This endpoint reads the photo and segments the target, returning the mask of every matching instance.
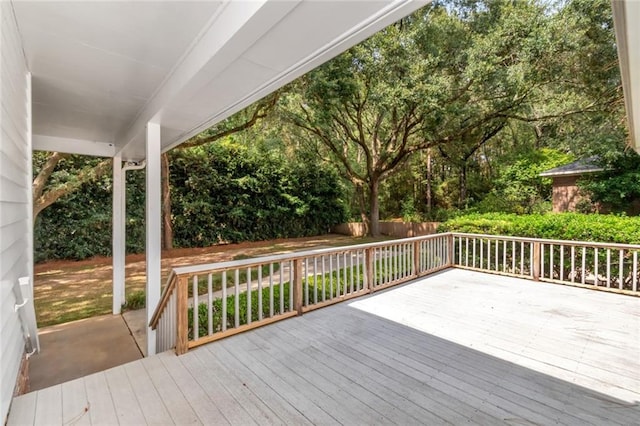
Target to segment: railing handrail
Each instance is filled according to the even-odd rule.
[[[439,233],[422,236],[398,239],[394,239],[377,242],[319,249],[292,252],[275,255],[258,257],[231,261],[175,267],[172,271],[178,276],[193,276],[191,275],[213,272],[219,272],[240,267],[248,267],[270,263],[294,260],[301,258],[323,255],[339,253],[370,248],[380,247],[396,243],[406,243],[431,239],[448,235],[451,233]]]
[[[258,326],[331,304],[404,282],[414,277],[434,272],[450,265],[451,253],[443,244],[433,251],[440,250],[439,260],[420,260],[418,253],[422,244],[452,239],[450,232],[407,238],[393,239],[369,243],[300,251],[239,260],[175,267],[171,271],[159,302],[154,311],[149,324],[153,329],[160,328],[164,337],[171,326],[170,334],[176,333],[176,353],[183,353],[194,343],[201,344]],[[194,341],[189,341],[190,326],[187,322],[187,310],[191,303],[199,305],[197,293],[200,277],[208,275],[208,303],[213,304],[212,275],[235,269],[235,309],[238,310],[239,291],[238,270],[257,267],[259,293],[261,282],[261,265],[289,263],[289,287],[292,291],[290,306],[284,311],[282,293],[280,293],[280,306],[274,310],[273,301],[269,311],[269,318],[248,319],[246,324],[240,325],[236,311],[235,325],[225,331],[224,325],[221,334],[215,335],[211,331],[204,337],[196,336]],[[329,287],[325,288],[324,277],[321,291],[322,301],[303,302],[303,291],[308,291],[308,287],[303,288],[301,271],[311,268],[316,272],[317,264],[307,264],[307,260],[322,258],[321,269],[325,275],[325,256],[329,258],[328,272],[332,273],[331,258],[336,255],[334,266],[344,271],[344,281],[350,273],[350,285],[345,281],[339,293],[334,294],[332,277],[328,282]],[[376,274],[372,261],[376,251],[384,252],[388,262],[379,269],[385,273],[379,284],[374,283]],[[412,253],[414,265],[410,266],[408,262],[389,261],[390,256],[396,256],[402,253]],[[269,277],[270,298],[273,298],[272,267]],[[279,268],[280,291],[284,291],[282,269]],[[357,253],[358,260],[351,259],[347,265],[347,255]],[[197,330],[197,315],[193,315],[193,329]],[[335,281],[336,289],[340,289],[340,275]],[[328,300],[324,300],[327,288],[331,292]],[[213,312],[209,306],[208,319],[212,318]],[[189,302],[189,292],[193,292],[193,302]],[[251,309],[246,309],[247,317],[251,317]],[[251,292],[250,283],[251,279],[247,283],[247,291]],[[224,317],[226,304],[221,310]],[[226,297],[223,286],[222,297]],[[354,281],[354,269],[357,277]],[[344,254],[344,261],[339,262]],[[226,277],[222,275],[223,283]]]
[[[177,276],[173,269],[169,275],[167,279],[167,283],[162,293],[162,296],[156,308],[149,324],[152,329],[155,329],[162,313],[170,297],[172,292],[176,286]]]
[[[640,245],[634,244],[613,243],[593,242],[585,241],[563,240],[546,239],[540,238],[522,237],[486,234],[467,233],[455,232],[444,233],[446,234],[450,234],[456,237],[483,238],[486,239],[518,241],[529,242],[537,242],[547,244],[551,244],[581,246],[586,246],[598,248],[610,248],[623,249],[640,250]],[[432,234],[435,235],[444,235],[442,234]]]
[[[393,239],[369,243],[299,251],[238,260],[175,267],[171,271],[159,303],[154,312],[149,325],[153,328],[159,327],[165,330],[177,330],[176,345],[176,353],[184,353],[191,347],[221,338],[294,315],[300,315],[306,311],[361,295],[359,272],[354,293],[354,259],[350,256],[351,284],[349,293],[346,286],[347,274],[346,254],[358,253],[355,263],[356,270],[362,266],[362,273],[368,277],[362,284],[362,290],[373,292],[446,267],[457,266],[454,251],[456,237],[459,242],[459,257],[462,256],[462,238],[474,239],[472,269],[475,268],[475,240],[480,240],[480,269],[482,269],[483,240],[489,242],[496,241],[495,262],[495,270],[488,271],[498,273],[498,241],[504,241],[503,257],[503,273],[508,273],[506,264],[507,248],[506,242],[518,243],[517,247],[522,246],[520,257],[521,276],[537,280],[554,281],[553,277],[545,277],[542,269],[546,267],[542,259],[546,244],[550,246],[549,253],[553,254],[553,246],[571,247],[571,259],[573,259],[574,247],[582,247],[582,269],[585,268],[585,250],[594,249],[597,262],[598,248],[620,250],[620,264],[622,265],[623,251],[633,252],[633,276],[636,277],[637,261],[640,245],[551,239],[455,232],[446,232],[409,238]],[[251,320],[251,308],[246,309],[247,323],[243,325],[239,322],[238,309],[239,286],[238,271],[245,268],[258,267],[258,291],[261,296],[261,265],[290,262],[290,272],[291,306],[287,312],[283,311],[282,292],[280,296],[280,309],[276,311],[277,316],[256,320]],[[189,325],[187,324],[188,292],[193,291],[193,304],[198,304],[197,290],[199,277],[208,274],[208,304],[212,305],[212,274],[221,273],[235,269],[235,326],[229,329],[222,328],[222,333],[218,335],[212,334],[212,325],[210,321],[208,334],[201,338],[197,335],[198,323],[194,309],[193,326],[195,341],[189,341]],[[301,270],[308,270],[307,260],[314,259],[313,274],[317,273],[315,261],[320,257],[324,275],[325,256],[329,257],[329,273],[332,273],[331,259],[333,255],[346,257],[343,265],[345,285],[343,294],[334,295],[332,286],[330,299],[327,303],[314,301],[314,306],[302,301],[303,291],[308,291],[308,287],[303,288]],[[435,266],[418,266],[423,262],[430,262],[422,259],[422,250],[432,250],[422,246],[442,238],[447,243],[435,250],[437,256],[442,257]],[[381,267],[385,274],[391,273],[383,282],[376,284],[377,272],[373,269],[377,250],[385,255],[387,264]],[[393,256],[406,252],[402,246],[411,248],[409,252],[413,258],[413,265],[406,269],[396,269],[394,275],[394,268],[407,268],[397,258],[389,264],[389,250]],[[530,248],[528,272],[523,276],[524,250],[525,245]],[[624,289],[620,280],[619,292],[636,294],[637,278],[634,278],[632,292]],[[247,280],[247,291],[251,296],[250,284],[253,278]],[[213,311],[209,305],[208,319],[213,318]],[[323,274],[322,283],[322,293],[324,298],[325,283]],[[282,270],[280,270],[280,289],[283,285]],[[224,316],[226,304],[222,304],[222,315]],[[192,288],[186,284],[193,278]],[[340,287],[340,275],[335,284]],[[487,257],[491,250],[491,244],[487,249]],[[564,252],[560,251],[560,264]],[[270,275],[270,288],[274,290]],[[607,290],[609,290],[609,278],[607,278]],[[598,267],[596,263],[595,269],[597,278]],[[226,277],[223,273],[222,278],[224,284]],[[468,259],[469,243],[466,247]],[[335,266],[340,263],[337,256]],[[607,250],[607,260],[611,253]],[[274,309],[272,300],[270,311]],[[167,312],[169,317],[162,316]],[[273,298],[273,290],[269,297]],[[223,286],[223,299],[225,295]]]

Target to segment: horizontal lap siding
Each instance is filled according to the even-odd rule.
[[[16,27],[11,4],[7,2],[0,2],[0,12],[2,24],[0,50],[1,57],[0,92],[0,142],[0,322],[1,343],[0,348],[0,412],[3,423],[7,415],[15,385],[21,359],[24,352],[24,340],[19,316],[14,310],[15,298],[13,287],[17,282],[19,277],[30,276],[32,258],[30,241],[31,229],[30,217],[31,153],[29,130],[27,71],[19,35]]]

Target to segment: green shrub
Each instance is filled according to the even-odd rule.
[[[348,272],[345,279],[345,269],[337,270],[323,275],[309,276],[303,286],[307,291],[306,295],[303,294],[303,304],[307,299],[310,304],[337,297],[350,292],[353,278],[353,290],[360,289],[364,287],[364,273],[362,267],[353,267],[353,274]],[[282,284],[283,311],[280,310],[280,283],[273,283],[273,312],[270,311],[270,288],[265,286],[262,290],[262,305],[258,303],[258,290],[251,291],[251,322],[258,321],[260,309],[264,318],[266,318],[290,311],[290,283],[286,282]],[[212,327],[214,333],[222,330],[223,319],[222,314],[222,298],[216,298],[212,304]],[[208,335],[208,311],[207,303],[199,303],[198,310],[198,324],[199,336]],[[226,299],[227,309],[225,320],[228,328],[233,328],[235,324],[236,300],[235,294],[229,294]],[[247,324],[247,317],[248,297],[246,292],[241,292],[238,299],[239,326]],[[193,339],[193,308],[189,308],[188,315],[189,339]],[[406,259],[402,256],[398,256],[398,265],[406,263]],[[391,261],[388,273],[392,273],[396,269]],[[378,264],[375,269],[379,277],[382,269]]]
[[[640,244],[640,217],[631,217],[612,215],[569,213],[518,215],[514,214],[494,213],[487,214],[473,214],[461,216],[451,219],[439,226],[438,232],[460,232],[527,237],[579,241],[590,241],[635,244]]]
[[[144,291],[140,290],[131,293],[126,296],[126,300],[124,305],[122,306],[124,310],[135,310],[144,308],[146,304],[146,296]]]

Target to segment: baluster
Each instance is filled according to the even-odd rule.
[[[619,289],[623,289],[624,277],[624,249],[620,249],[619,252]]]
[[[385,257],[386,255],[385,264],[386,262],[385,269],[385,283],[389,283],[391,275],[390,274],[390,268],[389,270],[390,262],[390,246],[387,246],[385,250]]]
[[[545,258],[544,253],[544,249],[545,245],[544,243],[540,243],[540,254],[541,266],[540,268],[541,274],[540,278],[544,278],[544,272],[545,274],[544,265]]]
[[[525,248],[525,242],[523,241],[521,241],[520,248],[520,275],[524,275],[524,266]]]
[[[476,238],[472,237],[473,244],[472,245],[472,267],[475,268],[476,266]]]
[[[353,293],[354,289],[354,279],[353,260],[353,254],[350,250],[349,254],[350,274],[350,293]]]
[[[314,262],[313,276],[314,278],[314,304],[318,304],[318,277],[317,260],[317,256],[314,256],[313,262]]]
[[[607,288],[610,288],[611,284],[611,256],[611,252],[610,248],[607,248],[606,267],[607,273],[606,271],[607,277]]]
[[[263,320],[263,290],[262,279],[263,281],[262,272],[263,266],[262,264],[258,266],[257,276],[258,282],[258,320],[261,321]]]
[[[284,266],[283,262],[280,262],[279,273],[279,314],[283,314],[285,312],[284,305],[284,279],[283,275],[284,271]],[[293,289],[291,288],[292,284],[293,275],[293,271],[289,268],[289,293],[293,293]]]
[[[302,275],[304,282],[303,286],[304,290],[304,306],[308,306],[309,304],[309,293],[308,272],[308,258],[304,258],[304,269],[305,273],[306,274]],[[293,282],[290,277],[290,283],[292,283]],[[316,295],[316,304],[317,302],[317,293]],[[314,268],[314,272],[315,274],[315,270]]]
[[[468,267],[469,265],[469,238],[467,237],[465,237],[465,267]]]
[[[330,300],[333,299],[334,295],[333,276],[333,254],[329,254],[329,267],[330,273],[329,277],[330,285]]]
[[[502,268],[503,272],[507,272],[507,240],[504,240],[503,243],[503,251]]]
[[[199,304],[198,297],[198,275],[194,275],[192,282],[192,293],[193,315],[193,340],[197,340],[199,337],[199,309],[198,302]]]
[[[361,281],[361,267],[363,267],[364,251],[365,250],[358,250],[360,251],[356,251],[356,263],[357,269],[356,267],[357,279],[356,278],[357,286],[357,291],[361,290],[363,287],[363,282],[364,280]]]
[[[576,270],[575,269],[575,246],[572,245],[571,248],[571,282],[574,283],[575,281]]]
[[[586,282],[586,246],[583,246],[582,249],[582,274],[581,283],[584,285]]]
[[[398,274],[399,272],[399,245],[394,245],[393,248],[393,281],[397,280],[399,276]]]
[[[599,279],[598,274],[599,270],[598,259],[598,249],[596,246],[594,249],[594,285],[598,287]]]
[[[564,245],[561,245],[560,248],[560,281],[564,281],[564,253],[565,249]]]
[[[222,308],[222,325],[221,327],[222,331],[226,331],[227,327],[227,272],[226,270],[222,272],[222,304],[221,302]]]
[[[325,282],[326,278],[326,273],[325,262],[326,260],[324,255],[321,256],[322,270],[322,301],[324,302],[326,298],[326,286]]]
[[[207,279],[207,306],[208,328],[208,335],[213,334],[213,280],[212,273],[209,273]]]
[[[273,317],[274,313],[274,285],[273,278],[274,272],[273,263],[270,263],[269,266],[269,317]]]
[[[634,292],[637,291],[637,283],[638,279],[637,274],[638,273],[637,268],[638,260],[637,251],[633,251],[633,268],[632,285],[632,289]]]
[[[347,293],[347,286],[348,282],[347,277],[347,254],[345,251],[343,254],[343,293],[341,294],[346,295]]]
[[[289,285],[289,307],[290,307],[289,311],[294,311],[294,295],[293,286],[294,282],[293,278],[294,268],[294,261],[290,259],[289,264],[289,274],[290,278]],[[305,267],[305,269],[302,276],[306,278],[303,278],[306,280],[308,276],[308,271]],[[283,309],[282,313],[286,312]],[[300,305],[302,304],[300,298]],[[299,289],[303,288],[301,286]],[[301,311],[299,313],[301,316]]]
[[[252,284],[251,271],[251,267],[247,267],[247,276],[246,280],[247,286],[247,300],[246,304],[247,316],[247,324],[251,324],[252,314]]]
[[[239,299],[240,294],[239,285],[239,270],[237,267],[234,271],[234,288],[235,292],[234,305],[234,322],[236,329],[240,324],[240,315],[239,317],[240,311]]]

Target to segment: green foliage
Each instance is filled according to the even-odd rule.
[[[489,213],[487,214],[470,214],[451,219],[440,225],[437,232],[458,232],[554,239],[580,241],[609,242],[613,243],[640,244],[640,217],[631,217],[611,215],[569,213],[520,215],[499,213]]]
[[[68,259],[79,260],[97,256],[107,256],[111,255],[112,201],[112,185],[110,175],[96,182],[85,184],[79,190],[61,198],[55,203],[40,213],[34,226],[34,247],[35,261],[40,262],[53,259]],[[128,172],[127,177],[127,216],[126,225],[128,253],[144,252],[144,172]],[[75,163],[84,164],[80,158],[74,158]]]
[[[288,282],[283,284],[281,293],[280,285],[274,285],[273,290],[273,311],[270,311],[270,288],[265,288],[262,292],[262,306],[258,305],[258,291],[253,291],[251,295],[251,318],[252,322],[258,321],[259,309],[261,309],[265,317],[268,317],[270,313],[276,315],[290,311],[290,285]],[[236,305],[236,295],[227,296],[226,303],[227,314],[225,319],[222,316],[222,306],[223,300],[219,298],[214,300],[212,306],[212,319],[214,331],[221,331],[223,319],[229,328],[233,327],[235,323]],[[208,335],[208,308],[206,304],[202,303],[198,305],[198,331],[200,336]],[[247,324],[247,319],[248,297],[246,292],[239,294],[238,305],[239,325],[243,325]],[[193,339],[193,308],[188,309],[189,339]],[[281,311],[280,300],[282,292],[283,308]]]
[[[345,221],[345,209],[340,185],[335,172],[323,166],[302,163],[290,164],[276,153],[265,153],[259,154],[237,144],[225,142],[174,152],[171,170],[175,244],[182,247],[206,246],[223,242],[255,241],[274,238],[316,235],[327,232],[330,226]]]
[[[200,247],[226,242],[251,241],[275,238],[307,236],[326,233],[330,226],[344,221],[346,217],[342,188],[336,174],[332,169],[307,162],[290,162],[276,152],[258,152],[227,141],[173,152],[170,167],[172,190],[172,211],[175,245],[182,247]],[[53,259],[83,259],[98,255],[108,256],[111,252],[111,209],[112,201],[111,180],[110,175],[95,183],[85,185],[79,190],[64,197],[40,214],[35,225],[35,253],[37,262]],[[144,252],[144,171],[127,172],[127,253]]]
[[[308,300],[310,304],[338,297],[359,288],[363,288],[364,282],[364,273],[361,267],[355,267],[352,272],[345,274],[345,269],[339,269],[323,275],[308,276],[302,286],[308,290],[303,296],[303,303]],[[282,294],[280,284],[274,284],[273,288],[266,287],[262,288],[262,305],[259,304],[258,293],[257,289],[251,292],[251,322],[258,321],[260,311],[264,319],[266,318],[290,311],[291,304],[290,283],[286,282],[282,284]],[[222,314],[222,299],[218,298],[213,301],[212,308],[212,323],[213,333],[221,331],[223,319]],[[208,308],[206,303],[200,303],[198,307],[198,324],[199,336],[208,335]],[[247,324],[248,312],[248,294],[244,291],[239,295],[238,302],[239,326]],[[234,293],[226,298],[227,309],[226,322],[228,328],[235,327],[236,297]],[[189,339],[193,339],[193,308],[189,308],[188,313]],[[398,265],[406,264],[406,259],[402,256],[398,256]],[[386,273],[391,274],[396,269],[393,261]],[[376,268],[379,277],[381,274],[381,268],[379,264]],[[270,310],[271,300],[273,300],[273,311]],[[280,308],[280,301],[282,297],[283,309]],[[273,299],[269,297],[273,290]]]
[[[123,309],[128,310],[135,310],[144,308],[146,304],[146,293],[141,290],[130,293],[126,296],[126,300],[124,306],[123,304]]]
[[[640,156],[633,151],[629,150],[624,152],[614,152],[602,157],[601,165],[605,170],[604,172],[585,176],[578,181],[579,187],[589,195],[592,202],[600,203],[607,209],[617,212],[638,214],[638,206],[633,212],[633,204],[640,200]]]
[[[574,159],[572,155],[547,148],[527,152],[518,156],[500,171],[500,175],[494,182],[494,189],[474,207],[478,212],[509,212],[521,214],[526,213],[537,213],[544,212],[551,205],[543,203],[551,199],[552,183],[551,178],[544,178],[539,176],[541,172],[570,163]]]

